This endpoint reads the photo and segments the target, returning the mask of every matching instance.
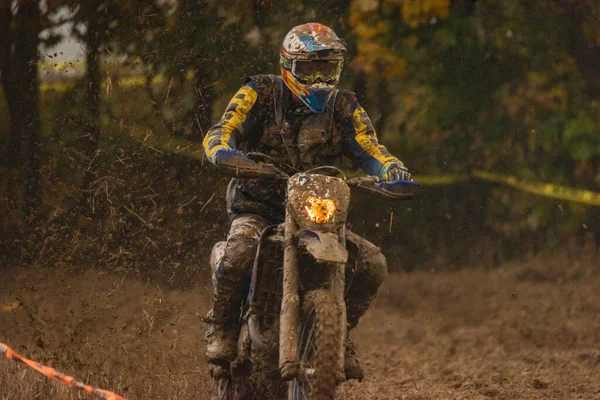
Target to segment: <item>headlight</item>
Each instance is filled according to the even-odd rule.
[[[336,206],[334,201],[330,199],[322,199],[312,196],[308,196],[305,203],[304,207],[310,220],[314,222],[319,224],[323,224],[327,223],[336,211]]]
[[[317,229],[321,231],[333,232],[340,228],[346,221],[350,197],[350,189],[343,180],[339,178],[316,174],[297,173],[288,180],[287,202],[286,207],[291,216],[300,228]]]

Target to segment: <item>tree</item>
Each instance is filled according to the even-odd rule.
[[[39,172],[40,165],[39,144],[40,125],[38,77],[37,65],[39,57],[38,50],[38,37],[41,30],[41,13],[38,0],[20,0],[14,3],[14,11],[11,7],[11,1],[3,0],[0,7],[0,19],[5,40],[2,45],[2,82],[10,113],[10,135],[6,158],[11,166],[19,166],[21,171],[20,223],[24,233],[32,233],[35,226],[35,218],[41,204],[41,186]]]

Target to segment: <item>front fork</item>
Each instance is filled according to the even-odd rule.
[[[284,240],[283,283],[283,289],[280,319],[279,344],[279,367],[281,375],[284,380],[290,380],[297,377],[299,371],[298,354],[299,310],[300,312],[298,249],[293,237],[299,228],[286,209]],[[344,376],[344,364],[347,327],[347,320],[345,300],[345,263],[333,263],[328,265],[329,269],[328,282],[328,288],[332,292],[337,309],[338,319],[338,325],[341,331],[338,353],[338,375],[342,380]],[[340,229],[339,236],[340,242],[345,248],[345,226]]]
[[[338,352],[338,380],[340,381],[345,380],[345,370],[344,366],[345,360],[346,341],[347,333],[347,311],[345,301],[345,279],[346,263],[333,263],[330,267],[329,287],[333,295],[338,312],[338,322],[340,330],[340,340]],[[341,244],[346,248],[345,230],[345,226],[343,225],[338,236]]]
[[[280,316],[279,345],[279,367],[281,375],[284,380],[290,380],[297,376],[298,370],[297,360],[298,342],[299,310],[299,283],[298,250],[297,246],[294,242],[294,236],[298,229],[297,225],[286,208],[286,214],[284,226],[284,249],[283,272],[283,285],[282,302]]]

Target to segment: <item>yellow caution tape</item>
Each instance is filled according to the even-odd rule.
[[[466,182],[472,179],[467,175],[438,175],[440,176],[432,175],[419,175],[412,178],[420,184],[426,186],[439,186],[448,185],[465,182]]]
[[[131,76],[129,77],[122,77],[118,79],[117,84],[117,85],[122,87],[139,86],[145,86],[147,81],[147,77],[145,76]],[[107,86],[106,85],[106,81],[103,81],[103,87]]]
[[[84,72],[87,65],[87,60],[72,60],[70,61],[46,61],[37,63],[38,69],[44,71],[53,71],[62,72],[68,70],[75,70],[79,72]],[[139,58],[134,61],[126,63],[113,60],[102,60],[101,64],[103,68],[110,67],[119,67],[128,68],[142,66],[143,64]]]
[[[62,71],[72,69],[82,72],[85,71],[86,65],[86,61],[58,61],[54,62],[42,62],[38,63],[38,70],[49,71],[47,70]]]
[[[86,69],[86,61],[58,61],[54,62],[42,62],[37,64],[40,71],[70,72],[74,71],[83,73]],[[69,77],[65,76],[63,80],[57,81],[44,81],[44,76],[42,76],[42,82],[39,89],[43,92],[52,91],[63,92],[74,86],[76,80],[82,77]],[[117,86],[124,87],[145,86],[147,81],[146,75],[138,75],[121,76],[117,78]],[[169,83],[169,79],[163,75],[160,74],[153,77],[151,81],[151,85],[160,85]],[[194,70],[190,70],[186,72],[185,79],[188,81],[195,79],[196,74]],[[121,66],[126,69],[132,66],[126,65],[115,62],[109,62],[110,66],[120,67]],[[103,80],[102,87],[106,87],[108,78]],[[130,71],[135,73],[135,69]],[[142,62],[136,61],[138,64]]]
[[[40,91],[45,92],[53,91],[60,92],[64,92],[76,85],[74,81],[56,81],[54,82],[42,82],[40,85]],[[147,81],[147,76],[127,76],[118,78],[113,86],[124,87],[145,86]],[[151,85],[162,85],[168,83],[168,81],[166,77],[162,75],[157,75],[152,78]],[[106,88],[107,84],[107,80],[103,80],[101,83],[101,88]]]
[[[155,76],[154,76],[151,82],[152,85],[161,84],[165,84],[168,82],[167,78],[163,75],[157,75]]]
[[[526,192],[552,198],[574,202],[595,206],[600,206],[600,193],[593,192],[588,190],[574,188],[548,183],[541,183],[523,182],[512,176],[505,176],[482,171],[474,171],[473,176],[478,179],[507,185]]]
[[[413,176],[414,180],[425,186],[432,186],[449,185],[468,181],[473,178],[506,185],[522,191],[546,197],[594,206],[600,206],[600,193],[582,189],[578,189],[560,185],[547,183],[527,182],[520,180],[513,176],[508,176],[477,170],[472,172],[471,176],[465,175],[443,175],[437,176],[431,175],[419,176],[421,175]]]
[[[64,92],[68,90],[70,88],[74,86],[74,82],[42,82],[40,85],[40,91],[43,92],[55,91],[58,92]]]

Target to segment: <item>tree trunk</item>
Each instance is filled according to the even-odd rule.
[[[0,69],[1,82],[4,89],[4,94],[8,107],[9,115],[16,115],[16,106],[20,92],[15,89],[15,77],[12,72],[16,71],[12,67],[12,56],[14,35],[13,28],[14,17],[11,8],[12,0],[0,0],[0,39]],[[20,132],[11,124],[9,130],[9,141],[2,157],[2,163],[8,168],[17,166],[18,157],[20,152]]]
[[[81,187],[83,191],[83,200],[86,201],[89,197],[89,189],[95,178],[95,171],[93,163],[98,151],[100,142],[100,87],[101,81],[99,63],[100,54],[99,25],[98,17],[96,10],[96,1],[89,1],[84,9],[88,22],[86,35],[87,53],[87,89],[84,101],[84,112],[87,116],[85,126],[85,135],[83,147],[83,151],[88,160]]]
[[[11,0],[0,0],[0,74],[3,87],[7,82],[7,75],[10,69],[10,53],[12,46],[11,24],[13,19],[13,16],[11,10]]]
[[[38,213],[41,202],[41,186],[39,172],[40,165],[39,148],[40,119],[39,112],[39,90],[37,65],[39,57],[38,48],[41,25],[41,18],[38,0],[20,0],[18,4],[18,10],[15,16],[15,23],[14,48],[11,59],[11,68],[12,74],[8,78],[15,78],[10,84],[13,90],[7,95],[16,98],[14,109],[11,112],[11,134],[20,136],[21,150],[22,194],[20,212],[20,222],[24,233],[28,234],[32,233],[35,226],[35,218]]]
[[[0,0],[0,37],[3,40],[0,40],[0,73],[4,72],[5,67],[7,60],[10,47],[10,27],[12,19],[11,4],[11,0]]]

